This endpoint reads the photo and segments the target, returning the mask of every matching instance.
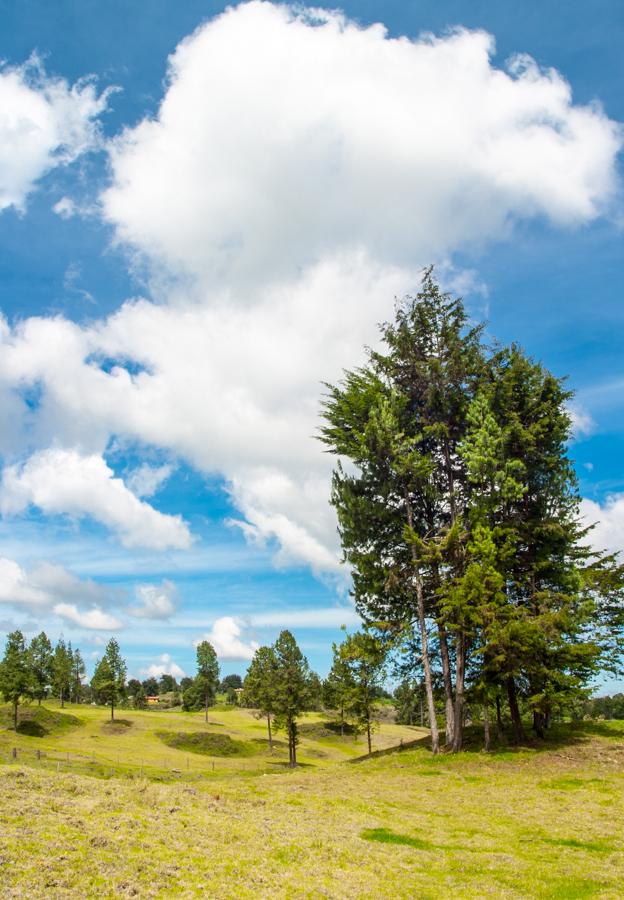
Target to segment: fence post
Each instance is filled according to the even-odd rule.
[[[37,761],[40,762],[41,757],[41,753],[40,749],[37,749]]]
[[[17,758],[17,749],[18,748],[14,747],[12,749],[12,757],[15,761]]]

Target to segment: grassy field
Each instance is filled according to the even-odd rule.
[[[31,736],[0,729],[0,752],[18,746],[18,761],[1,766],[0,847],[1,897],[44,897],[387,898],[494,897],[525,898],[621,898],[624,894],[624,723],[595,724],[565,732],[549,747],[432,758],[424,746],[384,753],[370,760],[357,760],[364,743],[334,735],[317,715],[305,718],[300,768],[293,773],[284,766],[284,749],[272,760],[261,743],[264,726],[244,710],[214,709],[207,729],[199,716],[165,712],[119,712],[131,724],[108,728],[104,709],[75,707],[63,711],[79,721],[66,722],[50,711],[45,735]],[[417,738],[418,730],[386,724],[375,737],[379,749]],[[32,749],[38,747],[49,754],[37,763]],[[54,761],[59,753],[70,753],[70,763]]]

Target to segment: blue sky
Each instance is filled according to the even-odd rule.
[[[393,295],[413,289],[420,266],[435,260],[444,284],[463,293],[469,308],[500,341],[518,341],[576,389],[577,436],[572,448],[587,516],[599,522],[595,540],[614,549],[624,548],[624,372],[621,360],[623,257],[619,146],[621,142],[624,14],[616,2],[518,4],[502,2],[352,2],[322,21],[263,3],[233,9],[223,17],[223,4],[158,0],[145,3],[41,2],[0,2],[0,105],[6,106],[0,154],[0,308],[6,320],[0,366],[3,478],[0,493],[0,634],[16,626],[71,638],[93,659],[112,632],[119,638],[132,674],[168,669],[193,673],[193,641],[207,634],[221,650],[223,672],[242,671],[253,648],[290,626],[314,667],[324,674],[341,625],[356,622],[336,557],[335,524],[326,500],[330,464],[314,441],[320,383],[359,361],[362,344],[375,340],[375,323],[391,315]]]

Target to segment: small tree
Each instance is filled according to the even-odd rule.
[[[260,714],[267,719],[268,737],[270,752],[273,753],[273,743],[271,725],[271,718],[275,711],[275,705],[277,678],[277,659],[274,648],[264,646],[256,650],[244,682],[244,703],[259,710]]]
[[[273,648],[277,663],[274,705],[276,727],[285,727],[288,736],[289,754],[289,764],[293,769],[296,765],[296,747],[298,743],[297,722],[298,715],[310,706],[310,672],[307,660],[299,648],[292,634],[285,629],[280,634]]]
[[[219,667],[216,653],[212,645],[207,641],[203,641],[197,645],[197,662],[198,672],[196,678],[196,683],[202,695],[203,699],[205,714],[205,722],[208,723],[208,707],[214,700],[219,681]]]
[[[41,705],[41,700],[47,696],[47,692],[53,680],[53,655],[51,642],[43,630],[39,635],[33,638],[28,649],[29,664],[32,676],[33,695],[38,701],[38,705]]]
[[[70,695],[73,701],[80,703],[82,698],[83,680],[86,674],[86,666],[78,648],[72,654],[70,682]]]
[[[110,703],[111,709],[111,721],[114,721],[114,707],[123,697],[125,685],[126,665],[121,656],[118,642],[113,638],[108,643],[103,657],[97,666],[91,683],[94,690],[105,703]]]
[[[360,729],[366,731],[369,756],[372,751],[371,731],[375,721],[376,700],[379,696],[379,689],[385,675],[385,650],[379,639],[366,632],[359,632],[347,637],[340,648],[340,654],[348,669],[351,683],[347,696],[347,709]]]
[[[18,706],[22,697],[30,694],[32,690],[32,675],[23,635],[20,630],[16,630],[8,635],[3,659],[0,663],[0,691],[7,702],[13,705],[13,718],[15,731],[17,730],[18,722]]]
[[[334,643],[332,647],[333,655],[333,664],[323,685],[323,702],[328,708],[338,712],[342,736],[344,736],[345,726],[347,718],[346,712],[353,685],[351,672],[348,662],[342,657],[339,646]]]
[[[61,636],[55,648],[52,667],[53,673],[53,685],[54,691],[61,701],[61,708],[63,708],[65,700],[69,693],[71,685],[72,657],[71,646],[67,646]]]
[[[142,686],[140,685],[134,690],[133,699],[133,704],[135,709],[139,709],[143,710],[148,708],[148,704],[146,696]]]

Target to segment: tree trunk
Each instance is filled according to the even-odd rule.
[[[268,734],[269,748],[272,755],[273,752],[273,745],[271,725],[271,719],[270,714],[267,714]]]
[[[422,578],[420,574],[416,548],[411,544],[411,553],[415,571],[415,580],[417,603],[417,608],[421,637],[422,660],[423,664],[425,685],[430,722],[432,753],[436,755],[439,751],[439,735],[435,711],[426,626]],[[406,490],[405,498],[408,523],[409,527],[413,530],[413,516],[409,496]]]
[[[340,711],[341,723],[341,737],[345,738],[344,737],[344,728],[345,724],[344,717],[344,708],[341,707]]]
[[[446,743],[449,747],[453,744],[454,736],[454,703],[450,659],[449,655],[447,635],[444,627],[438,624],[438,631],[443,678],[445,694],[445,725]]]
[[[426,627],[422,581],[419,572],[416,577],[416,589],[419,621],[421,634],[422,657],[423,663],[425,685],[431,733],[432,751],[436,755],[439,751],[439,735],[436,717],[432,683]]]
[[[421,727],[424,727],[424,703],[422,694],[422,690],[419,697],[420,715],[420,723]]]
[[[543,713],[539,711],[533,710],[533,729],[536,735],[541,739],[545,739],[545,717]]]
[[[489,708],[487,694],[484,699],[483,713],[484,733],[484,747],[485,751],[489,751],[491,746],[490,730],[489,713]]]
[[[291,719],[288,722],[289,750],[289,764],[291,768],[296,767],[296,749],[294,729],[294,725]]]
[[[41,706],[42,701],[40,695],[38,698],[38,706]]]
[[[64,708],[64,693],[62,688],[60,691],[61,708]]]
[[[368,755],[370,756],[372,752],[371,732],[370,723],[370,718],[367,718],[367,735],[368,751]]]
[[[526,736],[523,727],[520,714],[517,697],[517,693],[514,679],[511,674],[507,679],[507,685],[508,699],[513,732],[514,745],[526,740]]]
[[[504,731],[501,712],[501,705],[500,696],[496,695],[496,714],[497,736],[499,744],[504,744]]]
[[[18,721],[18,705],[19,701],[17,698],[14,702],[14,729],[17,733]]]
[[[111,721],[114,721],[114,700],[111,700]]]
[[[456,649],[456,679],[455,694],[454,717],[454,730],[452,748],[454,753],[460,751],[462,747],[463,733],[464,695],[465,667],[465,640],[463,632],[459,632],[457,636]]]

